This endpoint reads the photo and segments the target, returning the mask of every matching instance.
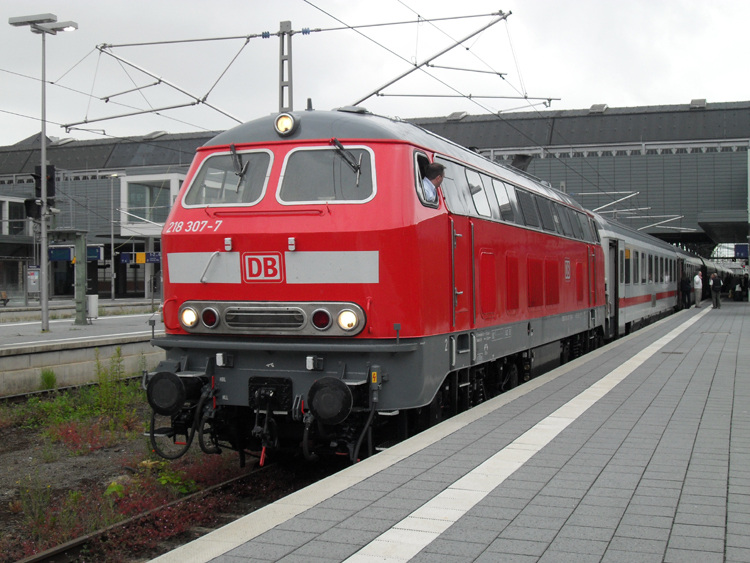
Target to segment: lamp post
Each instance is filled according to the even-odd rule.
[[[41,212],[41,232],[40,271],[42,331],[49,332],[48,259],[48,245],[47,226],[48,208],[47,204],[46,153],[46,59],[45,54],[47,34],[56,35],[58,31],[71,31],[78,28],[78,23],[70,21],[57,22],[57,15],[47,13],[34,15],[9,18],[8,23],[14,27],[29,26],[32,32],[42,36],[42,71],[41,82],[42,86],[41,107]]]
[[[115,262],[114,229],[114,193],[113,186],[114,178],[118,178],[118,174],[110,174],[110,181],[111,203],[111,269],[110,273],[111,281],[111,301],[115,302],[115,273],[116,269]]]

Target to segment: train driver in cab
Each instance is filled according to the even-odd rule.
[[[425,175],[423,179],[423,187],[425,200],[428,202],[433,203],[437,201],[437,189],[441,184],[444,178],[444,174],[445,168],[442,164],[433,162],[428,165],[425,170]]]

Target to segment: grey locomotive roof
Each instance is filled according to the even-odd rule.
[[[747,139],[750,131],[750,102],[729,102],[725,103],[708,103],[703,107],[694,107],[689,104],[616,108],[607,108],[601,113],[585,110],[529,111],[494,115],[469,115],[459,120],[452,120],[447,117],[414,119],[410,121],[466,146],[484,148],[559,146],[654,142],[670,142],[715,139]]]
[[[362,108],[343,108],[335,111],[315,111],[289,112],[299,121],[296,130],[289,135],[282,137],[274,130],[274,120],[278,114],[257,119],[232,128],[207,142],[205,146],[224,146],[233,144],[256,143],[285,140],[354,139],[369,139],[400,140],[444,154],[487,171],[494,171],[497,175],[518,185],[581,209],[579,204],[566,195],[545,185],[538,179],[524,172],[487,159],[483,156],[435,133],[409,122],[376,115],[368,112]]]

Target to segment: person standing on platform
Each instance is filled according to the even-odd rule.
[[[700,270],[696,275],[693,280],[693,286],[695,294],[695,307],[700,309],[700,303],[702,299],[702,273]]]
[[[691,289],[691,284],[689,276],[685,272],[680,282],[680,290],[681,294],[682,306],[685,309],[689,309],[691,305],[690,299]]]
[[[711,275],[710,284],[713,307],[716,309],[721,308],[721,300],[722,282],[720,277],[715,273]]]

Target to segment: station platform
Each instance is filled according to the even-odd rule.
[[[703,307],[680,312],[563,366],[349,468],[154,560],[159,563],[269,563],[401,563],[483,563],[750,562],[750,304],[725,302],[716,310],[705,301]]]

